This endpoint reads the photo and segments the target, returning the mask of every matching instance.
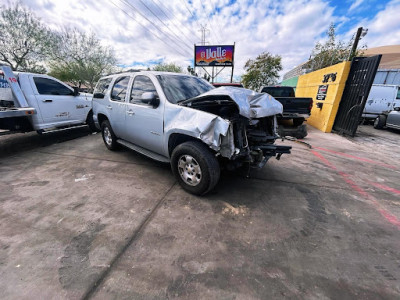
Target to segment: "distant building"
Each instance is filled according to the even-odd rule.
[[[375,55],[382,54],[381,63],[380,61],[379,69],[400,69],[400,45],[392,45],[388,46],[384,46],[372,48],[365,50],[364,53],[365,56],[371,56]]]
[[[307,66],[308,61],[297,66],[293,69],[283,75],[283,81],[287,80],[291,78],[299,76],[305,74],[309,72],[306,66]]]
[[[371,56],[379,54],[383,54],[382,55],[381,61],[373,83],[376,84],[400,85],[400,45],[391,45],[387,46],[384,46],[372,48],[365,51],[364,54],[366,56]]]

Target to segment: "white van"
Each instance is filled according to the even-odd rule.
[[[362,117],[366,119],[375,119],[383,113],[388,113],[393,110],[394,107],[400,107],[400,90],[399,86],[395,85],[388,85],[376,84],[372,85],[372,86],[365,105]]]

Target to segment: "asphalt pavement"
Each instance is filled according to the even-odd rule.
[[[82,129],[39,136],[35,133],[0,136],[0,288],[3,299],[280,299],[284,298],[307,299],[400,299],[400,190],[399,131],[377,131],[370,126],[362,126],[354,139],[323,133],[310,127],[308,136],[303,140],[310,145],[289,141],[278,142],[293,146],[292,155],[283,155],[280,161],[271,159],[263,169],[252,171],[249,178],[239,172],[223,172],[215,191],[204,197],[196,197],[183,191],[173,177],[168,165],[158,163],[125,148],[115,152],[106,150],[100,135]]]

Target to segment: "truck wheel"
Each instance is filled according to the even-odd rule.
[[[189,141],[179,145],[173,150],[171,158],[171,164],[172,170],[179,183],[183,189],[192,194],[199,195],[204,195],[213,189],[219,180],[220,174],[220,167],[217,159],[208,148],[207,146],[200,142],[196,141]]]
[[[382,129],[386,124],[386,118],[388,118],[384,115],[379,115],[375,120],[373,125],[375,129]]]
[[[295,118],[297,119],[293,119],[293,125],[297,127],[303,124],[303,123],[305,119],[303,118]]]
[[[102,134],[103,140],[106,146],[109,150],[116,150],[118,147],[118,145],[116,141],[117,139],[110,125],[109,121],[105,120],[106,121],[103,121],[101,126],[102,130]]]
[[[86,122],[91,132],[99,132],[99,130],[97,128],[93,119],[93,112],[89,112],[89,114],[88,114]]]
[[[307,128],[305,124],[304,124],[300,126],[298,126],[296,133],[293,135],[298,139],[302,139],[304,138],[308,135]]]

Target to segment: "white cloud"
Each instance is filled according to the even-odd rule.
[[[209,44],[232,44],[236,41],[235,62],[235,77],[241,75],[246,61],[265,51],[281,55],[284,69],[282,73],[307,60],[316,41],[321,39],[332,21],[342,26],[349,21],[350,16],[335,16],[333,7],[325,0],[253,0],[212,0],[208,1],[200,0],[171,0],[167,2],[162,0],[113,0],[105,1],[87,0],[83,1],[69,0],[21,0],[28,6],[52,28],[59,28],[63,26],[72,26],[87,31],[92,31],[101,39],[103,43],[114,47],[119,63],[127,66],[150,65],[162,60],[166,62],[176,62],[185,69],[193,59],[193,44],[200,42],[200,26],[205,24],[210,31],[206,38]],[[394,12],[399,11],[400,0],[395,0],[371,20],[366,22],[369,29],[368,45],[400,41],[400,20]],[[230,76],[230,69],[226,68],[221,74],[226,81]],[[361,4],[362,0],[356,0],[348,10],[353,10]],[[156,18],[143,4],[144,2],[157,16]],[[148,20],[158,25],[159,29],[155,28]],[[160,33],[160,29],[168,34]],[[178,36],[179,40],[173,36]]]
[[[352,11],[361,5],[364,1],[365,0],[355,0],[351,6],[350,7],[348,11],[350,12]]]
[[[367,44],[369,48],[379,46],[400,44],[400,18],[398,17],[396,12],[400,11],[400,0],[395,0],[388,3],[385,8],[376,14],[373,18],[369,19],[365,19],[360,22],[353,28],[348,32],[356,32],[357,28],[361,26],[368,29],[368,33],[362,41]]]

